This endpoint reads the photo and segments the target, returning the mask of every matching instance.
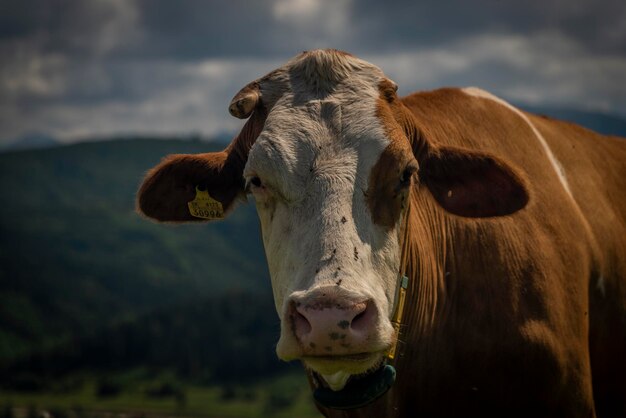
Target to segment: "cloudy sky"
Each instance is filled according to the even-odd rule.
[[[344,49],[380,66],[400,87],[401,93],[453,85],[477,85],[515,102],[610,112],[626,118],[626,1],[620,0],[450,0],[423,1],[331,0],[1,0],[0,5],[0,142],[35,132],[49,133],[65,141],[130,133],[153,134],[182,134],[197,133],[208,136],[236,130],[243,123],[229,116],[226,108],[232,96],[246,83],[273,69],[300,51],[320,47]]]

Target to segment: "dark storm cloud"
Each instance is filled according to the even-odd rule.
[[[557,31],[587,47],[606,52],[621,53],[626,52],[626,2],[616,0],[602,1],[561,0],[503,1],[499,0],[445,1],[394,1],[391,7],[388,2],[366,0],[359,1],[353,12],[354,21],[359,25],[359,35],[368,40],[368,44],[376,48],[391,47],[401,49],[411,46],[438,45],[480,33],[508,33],[527,34],[539,31]]]
[[[17,46],[23,48],[26,43],[37,48],[38,52],[62,54],[68,56],[87,56],[100,53],[115,36],[120,24],[126,20],[131,9],[119,1],[56,0],[52,1],[40,0],[4,1],[0,7],[0,41],[4,43],[15,42]]]
[[[146,36],[143,52],[149,55],[175,57],[182,59],[199,59],[213,56],[260,55],[279,52],[283,47],[276,35],[277,28],[272,24],[272,1],[248,1],[244,0],[212,1],[189,0],[181,2],[165,0],[140,0],[137,5],[141,11],[140,23]]]
[[[556,0],[509,2],[492,0],[455,1],[259,0],[202,1],[140,0],[25,0],[0,2],[0,140],[34,130],[48,131],[65,137],[136,130],[217,132],[236,128],[236,122],[227,117],[225,107],[231,96],[244,84],[279,65],[300,51],[324,46],[347,50],[374,62],[400,83],[402,93],[445,85],[479,85],[510,99],[596,108],[626,114],[626,1],[604,1]]]
[[[165,0],[110,1],[98,0],[24,0],[5,2],[0,7],[0,37],[2,41],[37,40],[42,51],[74,55],[90,55],[106,49],[122,20],[131,18],[137,35],[116,44],[113,52],[139,56],[178,59],[200,59],[217,56],[264,56],[268,54],[293,55],[297,50],[310,48],[310,40],[332,43],[335,33],[328,33],[323,21],[302,28],[305,34],[293,33],[294,26],[298,25],[298,12],[314,14],[320,9],[313,0],[289,2],[285,0],[175,1]],[[410,0],[383,2],[377,0],[339,1],[322,2],[325,9],[334,3],[345,3],[345,38],[337,40],[345,47],[365,52],[378,52],[391,49],[401,50],[410,47],[439,45],[478,33],[513,33],[526,34],[538,31],[557,31],[588,48],[602,52],[626,53],[626,1],[585,1],[555,0],[512,2],[497,0],[414,1]],[[280,16],[281,2],[287,12]]]
[[[375,0],[349,2],[346,8],[345,31],[350,33],[339,42],[346,48],[366,52],[376,52],[442,44],[479,33],[513,33],[526,34],[538,31],[556,31],[575,40],[585,47],[599,52],[626,53],[626,1],[587,1],[557,0],[509,2],[498,0],[415,1],[411,0],[384,2]],[[141,24],[147,36],[146,52],[184,58],[198,58],[213,56],[284,54],[291,55],[297,50],[310,48],[308,42],[312,39],[332,41],[321,25],[317,28],[307,27],[307,37],[293,37],[288,21],[277,19],[275,0],[253,1],[237,0],[225,2],[190,0],[181,2],[143,0],[138,4],[141,11]]]

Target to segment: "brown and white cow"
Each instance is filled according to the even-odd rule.
[[[228,212],[242,196],[249,192],[256,202],[282,332],[276,350],[281,360],[302,360],[313,386],[322,385],[340,393],[349,382],[378,369],[396,338],[391,320],[398,297],[398,276],[405,270],[410,281],[394,364],[398,378],[390,391],[369,405],[346,412],[319,406],[325,415],[370,417],[459,416],[593,417],[626,416],[626,141],[597,134],[575,125],[525,113],[482,90],[449,88],[397,98],[395,85],[375,66],[335,49],[304,52],[282,67],[244,87],[230,105],[232,115],[250,120],[223,152],[193,155],[171,155],[149,172],[138,194],[138,211],[159,221],[178,222],[202,220],[191,215],[188,204],[196,195],[196,186],[206,190]]]

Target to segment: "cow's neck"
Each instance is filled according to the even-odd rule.
[[[407,275],[409,279],[409,285],[404,319],[403,330],[411,329],[411,336],[404,335],[400,339],[413,342],[429,335],[435,322],[438,310],[442,305],[445,294],[444,282],[446,277],[445,266],[447,243],[451,232],[445,219],[445,215],[428,194],[421,190],[414,190],[412,197],[412,209],[410,213],[411,218],[409,224],[410,232],[407,247],[409,254],[407,265]]]

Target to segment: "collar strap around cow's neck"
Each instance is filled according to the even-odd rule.
[[[400,263],[400,268],[396,290],[395,305],[391,322],[394,329],[394,335],[391,347],[390,347],[385,356],[392,361],[395,357],[403,315],[404,311],[409,280],[406,272],[408,261],[409,220],[410,214],[410,205],[409,203],[405,213]]]
[[[406,298],[406,294],[408,286],[408,278],[406,275],[402,275],[399,279],[398,290],[396,298],[396,307],[394,315],[391,321],[394,331],[394,338],[391,346],[385,356],[392,361],[395,357],[404,309]]]

